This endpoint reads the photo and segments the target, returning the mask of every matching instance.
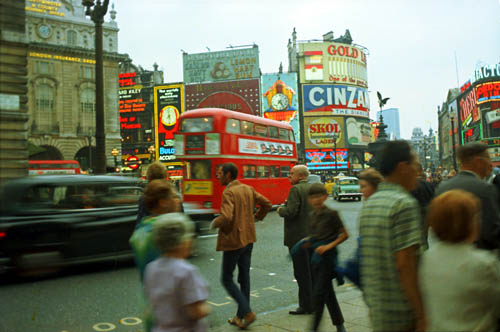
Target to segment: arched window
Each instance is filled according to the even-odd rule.
[[[46,83],[43,83],[36,86],[35,93],[35,107],[36,107],[34,120],[39,131],[49,132],[57,126],[56,116],[54,106],[54,88],[50,85]]]
[[[95,90],[88,87],[81,90],[80,107],[80,119],[81,127],[85,135],[86,134],[91,134],[95,132]]]
[[[67,33],[67,45],[72,46],[76,46],[77,44],[77,35],[76,31],[72,30],[68,30]]]

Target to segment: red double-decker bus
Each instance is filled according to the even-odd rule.
[[[291,186],[288,178],[290,170],[297,162],[297,152],[292,127],[285,123],[229,110],[212,108],[187,111],[181,115],[179,130],[175,136],[175,151],[177,158],[183,162],[184,166],[183,191],[183,198],[185,202],[199,203],[203,208],[219,209],[223,189],[216,177],[216,167],[230,161],[238,166],[238,180],[253,187],[260,193],[270,199],[273,205],[282,204],[286,199]]]
[[[75,160],[28,160],[28,169],[29,175],[44,175],[67,174],[81,174],[81,168],[79,162]]]

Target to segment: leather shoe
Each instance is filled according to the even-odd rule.
[[[245,329],[256,320],[256,315],[254,312],[250,312],[245,315],[244,314],[243,323],[241,327],[239,328],[244,329]]]
[[[307,311],[304,309],[300,307],[295,310],[291,311],[289,311],[289,314],[294,315],[301,315],[310,314],[313,312]]]

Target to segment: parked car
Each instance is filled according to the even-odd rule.
[[[132,252],[128,241],[135,228],[138,208],[138,200],[143,191],[142,178],[110,176],[67,175],[31,177],[9,181],[0,188],[0,272],[13,270],[24,276],[32,273],[41,274],[59,269],[63,266],[84,263],[108,260],[123,260],[132,258]],[[201,220],[205,211],[184,209],[195,220]]]
[[[335,179],[335,184],[332,191],[332,195],[334,199],[340,201],[345,198],[361,200],[362,194],[360,190],[359,180],[355,177],[349,177],[345,176],[341,177]]]

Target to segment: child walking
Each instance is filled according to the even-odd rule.
[[[209,314],[210,309],[206,301],[208,297],[208,285],[195,266],[191,265],[184,259],[190,256],[194,227],[193,223],[184,215],[179,213],[162,214],[153,226],[153,237],[156,246],[161,253],[160,257],[147,265],[144,280],[144,290],[152,310],[153,320],[152,332],[164,332],[176,330],[199,332],[208,331],[208,326],[203,318]]]
[[[310,235],[303,246],[309,247],[312,253],[311,258],[311,262],[313,278],[313,305],[314,313],[312,327],[312,331],[317,331],[321,321],[325,304],[326,304],[333,323],[336,327],[338,332],[345,332],[343,316],[333,288],[332,280],[335,276],[335,267],[337,259],[337,246],[348,238],[348,234],[337,211],[331,209],[326,206],[325,202],[328,197],[327,191],[322,183],[315,183],[311,185],[308,194],[308,199],[310,204],[314,209],[311,214]]]

